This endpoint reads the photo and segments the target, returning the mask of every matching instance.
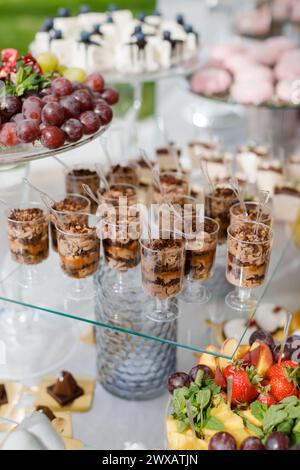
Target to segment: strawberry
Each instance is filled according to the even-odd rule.
[[[215,373],[215,380],[216,384],[222,388],[226,388],[226,381],[224,377],[220,368],[218,367],[217,366]]]
[[[271,394],[275,397],[277,401],[280,401],[287,397],[295,395],[296,397],[298,392],[296,387],[293,382],[289,381],[286,377],[275,376],[271,378],[270,382],[270,386]]]
[[[263,404],[265,404],[269,407],[274,404],[276,404],[276,399],[270,394],[266,394],[260,393],[257,399]]]
[[[300,366],[294,362],[290,360],[285,360],[287,361],[282,361],[281,364],[275,364],[269,369],[267,373],[267,377],[270,379],[273,377],[282,376],[284,375],[283,368],[284,367],[292,368],[296,368]]]
[[[239,405],[243,404],[247,402],[252,402],[257,396],[259,392],[258,391],[257,386],[261,380],[257,373],[256,369],[252,366],[245,366],[237,361],[231,365],[227,366],[224,371],[224,376],[226,379],[231,376],[232,378],[232,394],[231,403],[234,405]]]
[[[9,48],[7,48],[2,50],[1,57],[3,62],[9,62],[10,64],[15,65],[19,56],[19,53],[17,49]]]

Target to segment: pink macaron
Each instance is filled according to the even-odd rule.
[[[191,90],[196,93],[202,94],[208,96],[222,94],[226,93],[229,89],[232,82],[231,75],[225,70],[221,68],[211,67],[207,67],[199,70],[194,74],[190,82]]]
[[[260,8],[246,13],[243,13],[237,16],[234,23],[236,28],[239,33],[247,35],[256,36],[265,36],[269,32],[271,25],[272,18],[270,9],[266,5]]]
[[[294,80],[300,78],[300,49],[294,49],[287,52],[282,55],[280,60],[277,64],[274,70],[275,75],[278,80]]]
[[[277,83],[276,88],[276,94],[279,99],[285,102],[289,103],[293,103],[294,99],[295,98],[294,94],[296,90],[294,85],[295,81],[293,80],[281,80]]]
[[[273,82],[274,78],[274,75],[272,69],[266,66],[259,64],[256,64],[246,67],[238,72],[235,76],[235,80],[238,81],[242,81],[242,80],[258,82],[261,80],[267,80],[271,82]]]
[[[240,53],[236,53],[227,58],[224,62],[224,67],[230,71],[231,73],[235,74],[244,69],[256,63],[255,62],[251,57],[250,57],[246,54]]]
[[[274,88],[272,84],[269,80],[261,80],[256,82],[250,81],[243,80],[239,81],[235,81],[231,89],[231,96],[233,100],[237,102],[242,104],[255,105],[260,105],[271,100],[273,96],[274,92]]]
[[[237,53],[243,53],[246,49],[244,45],[231,43],[221,43],[214,48],[212,52],[212,58],[220,61],[223,62],[229,57]]]

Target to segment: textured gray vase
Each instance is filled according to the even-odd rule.
[[[148,339],[121,331],[117,331],[96,326],[96,337],[97,359],[98,379],[105,389],[113,394],[126,399],[137,400],[143,400],[153,398],[158,396],[166,391],[166,382],[169,375],[176,370],[176,346]],[[120,296],[109,296],[103,291],[101,281],[102,273],[95,280],[97,287],[97,296],[95,304],[96,321],[117,327],[135,331],[135,332],[173,341],[177,339],[177,321],[162,323],[155,323],[145,317],[143,313],[145,304],[152,300],[144,294],[138,279],[133,282],[132,290],[127,294]]]

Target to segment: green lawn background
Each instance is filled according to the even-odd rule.
[[[18,49],[22,53],[26,52],[29,44],[32,40],[36,31],[39,29],[43,21],[46,16],[54,16],[58,8],[63,6],[71,9],[72,13],[77,14],[80,4],[89,4],[93,10],[100,11],[104,11],[110,3],[114,3],[120,8],[129,8],[135,12],[141,11],[150,12],[154,9],[155,0],[118,0],[114,1],[90,0],[10,0],[0,0],[0,49],[7,47],[13,47]]]

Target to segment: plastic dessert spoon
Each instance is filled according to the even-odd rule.
[[[53,205],[55,202],[55,200],[48,195],[48,194],[43,191],[42,191],[37,187],[30,182],[27,178],[23,178],[23,181],[30,187],[39,193],[42,199],[42,196],[44,196],[46,200],[46,197],[48,202],[49,200],[51,204],[49,205]],[[44,199],[43,202],[45,203]],[[47,206],[49,209],[48,205]]]
[[[101,147],[110,166],[113,166],[113,164],[109,153],[107,147],[107,140],[104,136],[100,142]]]
[[[100,179],[103,182],[106,189],[106,190],[110,191],[110,185],[101,168],[99,164],[96,163],[95,165],[96,171]]]
[[[100,204],[100,202],[91,189],[90,186],[84,183],[83,182],[82,187],[87,195],[99,206]],[[109,187],[108,188],[109,190]]]
[[[201,160],[200,161],[200,167],[203,174],[206,180],[209,187],[211,194],[214,190],[214,185],[209,175],[207,164],[207,161]]]
[[[247,210],[243,197],[242,197],[238,181],[236,177],[231,177],[230,180],[230,185],[232,189],[236,195],[238,199],[242,209],[245,215],[248,216]]]
[[[60,159],[57,157],[53,157],[57,162],[67,170],[71,170],[71,168]]]
[[[288,336],[291,322],[292,318],[292,314],[289,312],[288,311],[285,324],[283,337],[282,340],[279,355],[278,363],[280,366],[282,359],[282,357],[284,349]]]
[[[230,410],[231,408],[232,390],[233,377],[231,376],[230,375],[227,379],[227,403]]]
[[[7,202],[2,199],[0,199],[0,203],[7,209],[10,209],[10,207],[7,203]]]
[[[263,211],[263,209],[268,202],[269,201],[270,193],[269,191],[261,190],[260,189],[259,194],[258,208],[256,222],[257,224],[260,223]],[[255,231],[256,235],[258,230],[258,225],[256,225]]]
[[[140,148],[138,149],[141,156],[143,160],[149,168],[149,169],[153,170],[153,166],[152,163],[146,153],[144,149]]]
[[[159,172],[155,169],[152,169],[152,171],[154,183],[158,188],[162,197],[164,203],[168,205],[168,206],[174,213],[178,218],[182,218],[182,215],[176,210],[174,206],[170,201],[168,197],[164,194],[164,190],[160,182]]]

